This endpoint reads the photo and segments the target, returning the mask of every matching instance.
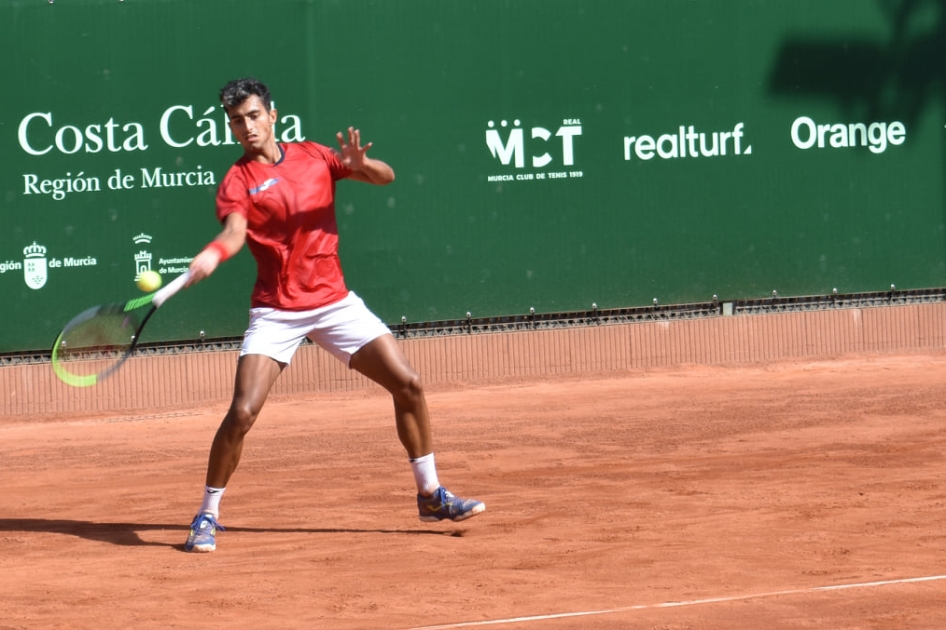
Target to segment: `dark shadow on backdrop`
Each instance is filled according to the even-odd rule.
[[[799,34],[782,43],[769,83],[769,92],[778,96],[818,97],[835,101],[847,116],[868,122],[898,119],[911,126],[935,97],[946,97],[946,0],[877,0],[890,23],[890,36],[885,41],[848,37],[842,31],[830,37],[809,37]]]

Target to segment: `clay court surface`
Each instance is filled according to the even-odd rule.
[[[946,628],[946,354],[924,353],[729,367],[687,367],[443,386],[429,390],[441,479],[450,490],[486,501],[487,513],[459,524],[430,524],[417,521],[411,473],[394,431],[390,400],[379,391],[272,399],[249,437],[242,462],[223,501],[217,553],[201,555],[182,552],[187,526],[200,500],[207,449],[225,407],[141,409],[124,415],[0,419],[0,628],[339,628],[496,627],[526,630],[575,628],[710,629],[887,629]]]

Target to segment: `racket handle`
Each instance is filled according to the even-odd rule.
[[[152,298],[152,303],[156,308],[161,306],[167,300],[183,288],[190,277],[190,271],[187,270],[165,286],[157,291]]]

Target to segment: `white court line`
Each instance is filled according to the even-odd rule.
[[[592,611],[574,612],[470,622],[463,622],[451,624],[416,627],[410,630],[438,630],[539,621],[598,615],[604,615],[639,610],[699,605],[704,604],[739,601],[769,597],[859,588],[869,588],[892,585],[942,580],[946,579],[946,575],[920,577],[860,583],[853,583],[777,591],[734,596],[730,596],[684,601],[677,601],[646,605],[638,605]]]

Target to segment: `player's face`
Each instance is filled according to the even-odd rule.
[[[273,141],[273,127],[277,119],[275,108],[267,111],[260,97],[252,95],[242,103],[234,107],[227,109],[229,124],[234,136],[241,144],[247,154],[253,155],[261,154]]]

